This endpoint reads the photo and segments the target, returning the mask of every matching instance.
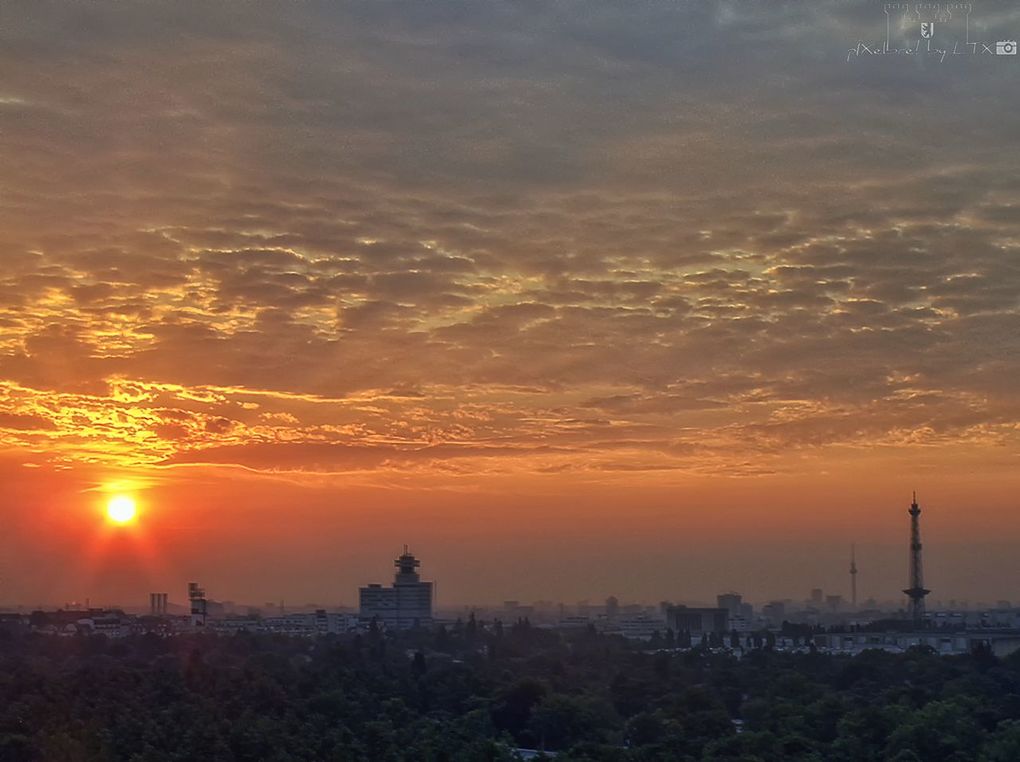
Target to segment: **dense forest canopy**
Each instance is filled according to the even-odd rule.
[[[538,629],[525,623],[485,628],[471,620],[452,628],[387,635],[375,630],[359,635],[304,639],[262,635],[107,638],[0,633],[0,758],[6,762],[225,760],[461,761],[518,759],[516,748],[544,748],[558,759],[652,762],[671,760],[984,760],[1000,762],[1020,760],[1020,653],[1001,660],[986,652],[946,658],[921,649],[902,654],[869,651],[857,657],[776,652],[766,642],[740,659],[719,649],[660,650],[587,631],[568,633]]]

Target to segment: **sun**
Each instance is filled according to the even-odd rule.
[[[135,519],[137,511],[135,500],[129,496],[123,495],[118,495],[113,497],[107,502],[106,509],[107,516],[114,524],[127,524],[131,522]]]

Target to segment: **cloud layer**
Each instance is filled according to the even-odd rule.
[[[1020,420],[1020,118],[1015,99],[1017,60],[985,55],[942,63],[922,56],[847,61],[848,48],[885,33],[881,5],[841,3],[349,3],[288,4],[10,4],[0,31],[0,223],[0,438],[27,463],[130,465],[233,464],[261,471],[426,470],[459,478],[483,470],[606,477],[639,471],[756,474],[794,468],[791,452],[832,459],[856,450],[988,452],[988,468],[1015,468]],[[991,3],[974,11],[974,35],[1016,38],[1020,12]]]

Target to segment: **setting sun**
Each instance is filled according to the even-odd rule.
[[[109,519],[113,522],[119,524],[126,524],[134,520],[136,513],[136,504],[133,498],[126,496],[120,495],[111,498],[108,502],[106,508],[106,512]]]

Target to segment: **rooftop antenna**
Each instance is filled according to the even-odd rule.
[[[852,607],[856,610],[857,604],[857,575],[858,571],[855,559],[855,544],[851,544],[851,556],[849,572],[851,576],[851,599]]]

